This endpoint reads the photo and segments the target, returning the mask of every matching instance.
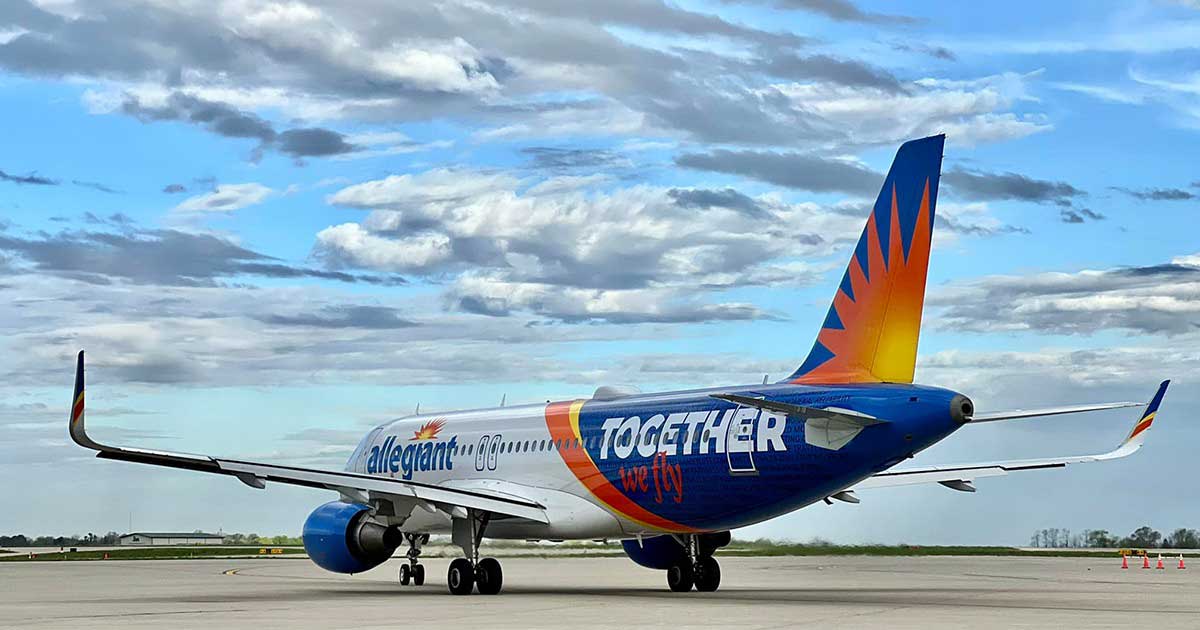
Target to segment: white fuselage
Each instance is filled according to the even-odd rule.
[[[545,418],[546,404],[537,404],[405,417],[380,426],[366,436],[347,464],[347,471],[403,479],[461,489],[475,489],[500,494],[509,494],[545,505],[549,524],[494,519],[488,526],[488,537],[522,539],[555,539],[620,538],[652,530],[614,514],[595,499],[567,467],[558,448],[580,448],[574,444],[553,444]],[[393,517],[408,531],[437,533],[450,531],[451,519],[444,511],[416,508],[406,517]],[[441,420],[446,426],[435,439],[412,439],[425,425]],[[373,448],[384,447],[395,456],[368,470]],[[445,445],[441,452],[434,452],[438,443]]]

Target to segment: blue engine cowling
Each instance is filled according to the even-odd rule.
[[[315,564],[332,572],[350,574],[364,572],[386,561],[402,541],[402,535],[398,529],[380,524],[370,518],[370,508],[366,505],[334,501],[320,506],[311,513],[304,523],[302,537],[305,550]]]
[[[622,545],[626,554],[636,563],[647,568],[663,570],[669,569],[673,565],[687,563],[688,557],[682,544],[668,534],[649,538],[643,538],[639,544],[639,540],[623,540]],[[715,532],[717,533],[697,534],[701,556],[711,556],[717,549],[730,543],[731,536],[729,532]]]

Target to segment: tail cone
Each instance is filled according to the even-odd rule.
[[[1185,569],[1186,567],[1185,568],[1184,558],[1182,554],[1180,554],[1179,557],[1178,569]]]
[[[1121,569],[1127,569],[1129,568],[1128,564],[1127,557],[1126,555],[1122,554],[1122,562]]]
[[[1158,556],[1158,558],[1157,563],[1155,568],[1158,569],[1165,569],[1161,553]]]
[[[1142,569],[1149,569],[1151,568],[1149,559],[1148,554],[1143,554],[1143,564]]]

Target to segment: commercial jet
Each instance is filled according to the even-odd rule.
[[[979,413],[968,397],[952,390],[913,384],[945,135],[909,141],[900,147],[808,356],[796,371],[780,382],[655,393],[619,386],[598,386],[591,398],[411,416],[387,422],[366,433],[342,472],[102,444],[87,435],[84,420],[84,353],[79,351],[68,431],[77,444],[97,451],[100,458],[228,475],[257,490],[277,482],[337,492],[338,498],[313,510],[302,527],[303,545],[313,562],[334,573],[359,574],[386,562],[403,545],[408,546],[397,575],[402,586],[426,581],[420,555],[431,534],[447,534],[463,556],[450,561],[446,581],[451,594],[497,594],[504,584],[501,563],[479,554],[482,539],[563,540],[621,539],[624,551],[637,564],[664,571],[671,591],[716,591],[722,576],[715,553],[731,541],[730,530],[758,523],[822,501],[858,502],[860,489],[936,483],[956,491],[975,492],[975,479],[1125,457],[1140,449],[1169,384],[1164,380],[1149,404],[1113,403]],[[981,423],[1145,405],[1123,442],[1102,454],[933,466],[897,466],[962,428]]]

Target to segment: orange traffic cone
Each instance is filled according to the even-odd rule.
[[[1143,564],[1142,569],[1149,569],[1151,568],[1149,559],[1148,554],[1143,554]]]
[[[1161,553],[1159,553],[1157,562],[1156,569],[1165,569]]]
[[[1122,562],[1121,569],[1128,569],[1129,567],[1128,568],[1127,556],[1123,554],[1122,557]]]
[[[1184,562],[1184,558],[1182,554],[1179,555],[1179,560],[1178,569],[1186,569]]]

